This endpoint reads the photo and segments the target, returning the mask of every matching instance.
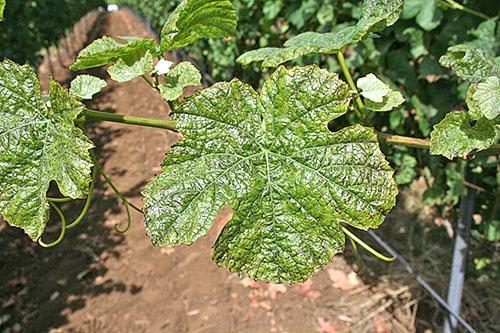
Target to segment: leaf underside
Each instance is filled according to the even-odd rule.
[[[161,48],[162,52],[172,51],[172,50],[185,47],[199,39],[206,38],[220,38],[236,35],[237,18],[236,9],[230,0],[183,0],[169,16],[161,31]]]
[[[262,67],[275,67],[285,62],[311,53],[332,54],[339,52],[349,45],[354,44],[360,41],[370,33],[380,31],[393,24],[397,21],[402,11],[404,0],[365,0],[362,9],[362,16],[356,25],[344,28],[335,33],[328,33],[306,32],[298,35],[292,38],[285,43],[283,48],[262,48],[247,52],[240,56],[237,61],[243,65],[247,65],[253,62],[262,61]]]
[[[47,107],[41,93],[36,74],[31,67],[18,65],[8,60],[0,63],[0,189],[0,212],[9,224],[22,228],[33,240],[37,240],[43,232],[49,217],[48,202],[46,196],[51,181],[55,181],[64,197],[81,198],[87,195],[92,162],[89,152],[93,145],[80,129],[73,123],[84,106],[56,82],[51,82],[50,100],[51,108]]]
[[[392,178],[393,172],[380,150],[375,133],[372,129],[356,125],[332,134],[327,127],[328,121],[347,112],[351,96],[348,87],[333,74],[314,66],[289,69],[280,66],[264,85],[259,95],[249,86],[237,80],[217,84],[196,94],[177,104],[173,117],[184,137],[165,158],[162,173],[147,185],[144,191],[144,203],[146,232],[156,246],[190,244],[208,232],[219,209],[228,203],[234,207],[234,218],[224,228],[215,245],[213,257],[217,264],[253,278],[278,283],[294,283],[304,281],[329,262],[334,254],[344,249],[344,238],[340,223],[344,222],[362,229],[378,227],[395,203],[397,188]]]

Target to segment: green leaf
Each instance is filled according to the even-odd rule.
[[[154,59],[152,55],[148,49],[144,55],[137,57],[128,57],[125,59],[118,59],[118,61],[107,70],[110,75],[112,79],[118,82],[126,82],[134,79],[152,71]]]
[[[453,112],[446,115],[445,119],[433,127],[435,128],[431,134],[431,146],[430,153],[434,155],[442,155],[450,159],[457,157],[464,157],[475,151],[479,151],[484,150],[491,146],[495,141],[496,137],[496,132],[492,121],[481,118],[475,124],[471,124],[471,120],[470,115],[466,112]]]
[[[486,52],[491,56],[495,56],[500,45],[500,41],[497,35],[496,29],[498,18],[491,18],[491,19],[484,21],[476,27],[476,28],[469,33],[477,39],[465,43],[476,48],[481,49]]]
[[[357,86],[361,91],[361,95],[366,99],[365,101],[366,107],[375,112],[387,112],[401,105],[405,101],[401,93],[398,91],[393,90],[382,81],[372,74],[369,74],[365,77],[358,79]]]
[[[197,68],[189,62],[180,62],[175,68],[168,72],[165,76],[165,84],[160,85],[159,87],[161,95],[165,100],[169,101],[173,101],[182,96],[184,89],[189,86],[195,86],[201,84],[201,75]]]
[[[237,17],[236,10],[230,0],[183,0],[168,18],[161,32],[161,50],[164,52],[188,46],[198,39],[209,38],[220,38],[236,35]]]
[[[355,26],[347,27],[333,33],[326,33],[306,32],[292,38],[285,43],[283,48],[264,48],[246,52],[236,60],[243,65],[247,65],[253,62],[259,61],[263,61],[262,67],[275,67],[282,63],[311,53],[330,54],[337,53],[347,46],[358,42],[365,38],[369,33],[380,31],[393,24],[397,21],[402,10],[404,0],[366,0],[363,4],[361,18]]]
[[[477,84],[477,90],[473,93],[472,98],[475,103],[474,103],[484,116],[486,118],[491,120],[494,119],[500,115],[500,81],[498,77],[494,76],[488,78],[483,82]]]
[[[37,240],[43,232],[49,217],[49,209],[46,195],[50,182],[55,181],[64,197],[81,198],[87,196],[92,162],[89,151],[94,145],[74,123],[83,108],[82,104],[73,97],[56,82],[51,81],[50,101],[51,109],[47,107],[44,99],[41,94],[40,87],[36,74],[31,67],[18,65],[8,60],[0,63],[0,158],[0,212],[9,224],[22,228],[33,240]]]
[[[421,2],[421,7],[416,19],[417,24],[422,28],[427,31],[433,30],[438,27],[441,22],[443,15],[441,11],[437,5],[439,0],[426,0]]]
[[[391,90],[385,97],[384,95],[382,102],[378,103],[368,100],[365,101],[366,107],[372,111],[377,112],[387,112],[392,110],[400,105],[405,102],[403,95],[399,91]]]
[[[481,49],[478,49],[468,45],[457,45],[449,48],[446,54],[440,58],[441,65],[450,68],[455,71],[458,76],[467,81],[475,83],[479,82],[490,76],[500,76],[500,62],[498,58],[497,59],[493,58]]]
[[[84,100],[86,99],[88,100],[92,99],[93,95],[99,93],[103,88],[107,86],[106,81],[96,77],[89,75],[79,75],[71,82],[70,87],[70,94]]]
[[[75,71],[107,65],[116,63],[120,58],[126,61],[130,59],[138,59],[145,55],[148,51],[155,52],[156,44],[154,40],[148,39],[128,39],[129,42],[125,44],[120,43],[109,37],[104,37],[96,40],[80,52],[75,63],[70,66],[71,71]]]
[[[361,95],[367,99],[375,102],[379,103],[383,102],[384,97],[388,95],[391,90],[384,82],[379,79],[373,74],[368,74],[367,76],[360,78],[357,82],[357,86],[361,91]]]
[[[417,173],[415,169],[417,165],[417,161],[415,157],[406,154],[402,156],[399,162],[399,165],[396,172],[395,177],[396,182],[400,185],[410,184],[417,175]]]
[[[4,17],[4,11],[6,3],[6,1],[4,0],[0,0],[0,22],[3,21]]]
[[[145,226],[148,235],[156,245],[190,244],[207,232],[221,207],[230,203],[234,209],[234,219],[225,226],[216,243],[213,256],[217,264],[252,278],[279,283],[302,282],[330,261],[333,255],[343,250],[344,240],[340,221],[362,229],[378,227],[394,204],[397,189],[392,177],[393,172],[380,150],[375,130],[357,125],[332,134],[327,128],[329,121],[347,112],[351,97],[349,89],[337,76],[315,66],[289,68],[279,67],[264,85],[259,95],[252,87],[237,80],[217,84],[194,95],[177,104],[172,116],[184,137],[166,157],[161,174],[148,184],[144,191]]]
[[[422,5],[422,0],[405,0],[402,13],[401,18],[405,20],[410,19],[416,17],[419,12],[420,12]]]

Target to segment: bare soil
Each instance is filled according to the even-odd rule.
[[[117,233],[113,226],[126,224],[126,214],[111,190],[100,179],[90,213],[82,225],[70,231],[61,245],[53,249],[43,249],[33,243],[19,230],[0,224],[0,329],[4,332],[161,332],[284,332],[293,333],[316,332],[415,332],[417,303],[409,286],[398,286],[370,275],[354,273],[357,264],[348,249],[344,256],[337,256],[329,266],[303,285],[277,286],[241,278],[215,266],[211,259],[211,247],[221,227],[230,218],[230,210],[226,208],[216,220],[215,226],[208,235],[189,247],[155,248],[145,235],[142,216],[133,211],[133,224],[126,234]],[[97,158],[118,187],[134,204],[141,206],[140,190],[158,172],[165,153],[179,137],[167,131],[105,123],[88,125],[88,133],[96,145]],[[146,117],[168,118],[168,107],[144,81],[138,79],[121,85],[108,80],[109,86],[88,106],[99,110]],[[141,21],[127,10],[111,13],[92,13],[77,29],[73,40],[81,40],[80,48],[99,35],[120,36],[151,36]],[[74,76],[67,68],[78,50],[59,49],[52,53],[49,66],[48,60],[41,65],[39,71],[45,90],[49,69],[55,80],[67,85]],[[57,236],[57,221],[52,221],[44,238],[51,239]],[[72,216],[77,215],[80,204],[65,204],[61,207]],[[105,71],[90,71],[95,75],[107,78]]]

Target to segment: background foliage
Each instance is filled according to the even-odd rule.
[[[18,63],[24,63],[28,62],[34,65],[40,58],[39,52],[42,48],[51,46],[56,44],[79,19],[91,10],[103,5],[105,1],[101,0],[9,0],[6,4],[4,15],[5,19],[0,25],[0,60],[7,58]]]

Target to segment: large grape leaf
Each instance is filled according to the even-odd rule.
[[[114,64],[121,59],[127,63],[130,67],[132,60],[138,61],[143,58],[148,51],[152,53],[156,53],[156,42],[150,39],[130,38],[121,38],[127,42],[125,43],[120,43],[110,37],[106,36],[96,40],[80,52],[74,64],[70,65],[71,70],[75,71],[107,65]]]
[[[452,69],[461,78],[470,82],[477,83],[491,76],[500,76],[500,58],[494,58],[490,56],[483,50],[467,45],[462,44],[450,47],[445,55],[440,58],[441,65]]]
[[[392,177],[393,172],[380,150],[375,130],[357,125],[332,133],[326,128],[329,121],[347,112],[351,94],[346,84],[339,80],[337,76],[315,66],[289,68],[279,67],[264,85],[259,95],[248,85],[237,80],[217,84],[194,95],[177,104],[172,115],[184,137],[165,158],[162,173],[147,185],[143,192],[146,232],[155,245],[190,244],[207,232],[219,210],[224,204],[232,204],[235,218],[223,229],[215,246],[214,259],[218,264],[253,278],[280,283],[291,283],[304,281],[314,272],[329,262],[334,254],[343,250],[345,239],[339,223],[344,222],[362,229],[378,227],[394,204],[397,189]]]
[[[493,121],[483,118],[479,118],[474,124],[469,113],[465,112],[453,112],[448,114],[441,122],[434,126],[434,130],[431,133],[431,146],[430,153],[436,155],[442,155],[450,159],[457,157],[464,157],[475,151],[480,151],[486,149],[496,142],[496,133]]]
[[[161,31],[161,50],[164,52],[185,47],[197,40],[203,38],[218,38],[231,36],[236,34],[237,18],[236,9],[230,0],[183,0],[172,13],[168,18]]]
[[[275,67],[282,63],[311,53],[332,54],[337,53],[349,45],[354,44],[360,41],[371,32],[379,31],[395,23],[402,11],[404,0],[365,0],[362,7],[362,15],[356,25],[344,28],[335,33],[326,33],[306,32],[293,37],[284,44],[284,48],[263,48],[247,52],[240,56],[237,60],[240,64],[247,65],[253,62],[262,61],[262,67]]]
[[[51,109],[48,108],[42,96],[36,74],[28,65],[20,66],[8,60],[0,62],[0,212],[9,224],[22,228],[34,240],[38,239],[43,232],[49,216],[48,204],[46,194],[51,181],[55,181],[63,195],[72,198],[81,198],[87,195],[92,162],[89,152],[93,145],[80,129],[73,123],[84,107],[56,82],[51,81],[50,101]]]

